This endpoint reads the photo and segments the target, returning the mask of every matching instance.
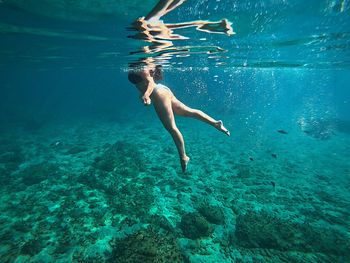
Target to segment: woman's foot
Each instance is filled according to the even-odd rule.
[[[185,173],[187,168],[188,163],[190,159],[188,156],[186,156],[182,158],[181,157],[180,162],[181,162],[182,172]]]
[[[225,34],[229,36],[234,35],[235,33],[233,30],[232,25],[233,24],[226,19],[223,19],[223,20],[216,22],[212,22],[208,21],[197,27],[198,30],[203,31],[209,33],[216,33]]]
[[[215,127],[220,131],[224,133],[228,136],[230,136],[230,132],[227,130],[223,124],[224,123],[220,120],[219,120],[215,123]]]

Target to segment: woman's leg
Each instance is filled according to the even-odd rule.
[[[153,19],[158,20],[163,16],[170,4],[171,4],[172,0],[160,0],[156,5],[145,18],[146,20],[150,20]]]
[[[187,165],[189,161],[189,157],[186,155],[185,148],[184,140],[182,135],[176,125],[174,115],[172,108],[171,98],[169,94],[165,94],[158,97],[159,98],[152,100],[157,114],[162,123],[165,128],[171,135],[174,141],[177,148],[180,159],[182,170],[184,172],[186,171]]]
[[[170,12],[176,8],[184,2],[186,1],[184,0],[160,0],[157,4],[145,18],[147,20],[152,20],[150,19],[158,20],[163,16]]]
[[[227,135],[230,136],[230,132],[225,128],[222,121],[220,120],[216,120],[211,117],[205,113],[199,110],[190,108],[177,99],[177,98],[173,97],[172,102],[172,108],[174,113],[181,116],[195,118],[204,122],[214,127],[220,131],[221,131]]]
[[[176,23],[166,23],[165,25],[170,29],[179,29],[191,27],[196,27],[197,30],[202,31],[208,33],[214,33],[225,34],[230,36],[234,34],[235,34],[232,27],[232,23],[227,20],[228,19],[222,19],[224,20],[214,22],[202,20],[197,20],[188,22]]]
[[[175,0],[168,6],[166,14],[167,13],[168,13],[175,9],[186,1],[187,0]]]

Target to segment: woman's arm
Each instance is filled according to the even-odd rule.
[[[152,76],[150,75],[150,71],[147,69],[146,69],[141,73],[144,80],[147,84],[147,85],[146,89],[141,98],[144,104],[146,105],[150,105],[151,103],[150,95],[151,95],[153,91],[156,84],[155,83]]]

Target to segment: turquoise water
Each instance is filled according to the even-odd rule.
[[[190,39],[174,42],[175,53],[170,51],[164,63],[164,82],[180,100],[192,107],[201,109],[217,119],[222,119],[232,134],[228,137],[209,126],[196,120],[178,117],[177,123],[185,139],[187,152],[191,159],[186,174],[182,173],[174,143],[158,119],[153,107],[143,107],[136,89],[128,82],[126,73],[129,63],[145,57],[158,58],[161,53],[136,53],[148,43],[127,37],[135,33],[127,29],[134,20],[150,11],[157,1],[65,0],[2,0],[0,4],[0,199],[0,262],[350,262],[350,30],[350,1],[284,1],[189,0],[164,18],[166,22],[181,22],[200,19],[216,21],[226,17],[231,22],[236,35],[210,34],[187,27],[179,32]]]

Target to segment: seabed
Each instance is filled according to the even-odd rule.
[[[178,122],[186,140],[187,150],[191,160],[186,174],[182,174],[176,150],[170,137],[157,120],[144,122],[137,118],[132,121],[82,121],[71,123],[32,123],[19,127],[1,130],[0,153],[0,171],[1,189],[0,212],[1,235],[0,254],[1,262],[350,262],[350,162],[350,135],[338,132],[326,138],[313,137],[299,129],[269,125],[254,132],[248,132],[243,125],[234,120],[225,123],[231,131],[231,138],[204,124],[183,119]],[[287,130],[286,134],[277,132],[281,127]]]

